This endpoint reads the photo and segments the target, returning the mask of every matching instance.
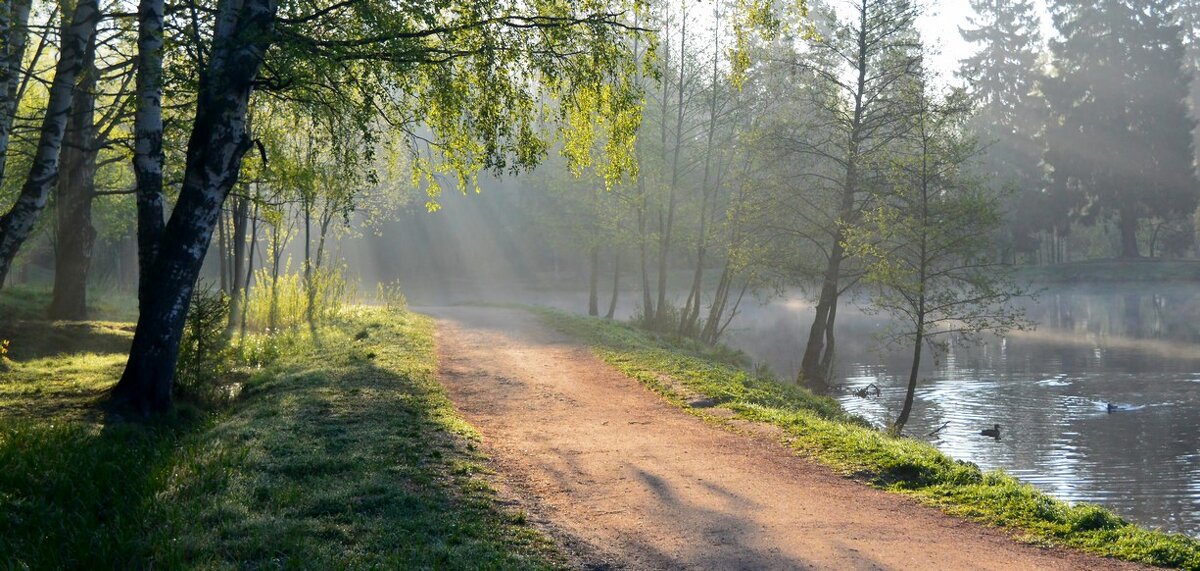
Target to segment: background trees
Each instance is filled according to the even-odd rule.
[[[257,286],[271,298],[299,283],[309,324],[318,322],[323,276],[348,262],[338,244],[384,210],[407,221],[449,202],[442,189],[495,191],[498,201],[477,203],[480,214],[505,222],[498,258],[520,261],[513,275],[582,279],[591,313],[615,315],[627,299],[647,327],[715,343],[745,297],[799,288],[816,306],[803,356],[804,381],[820,386],[834,369],[837,309],[871,272],[869,235],[880,241],[878,210],[903,200],[898,158],[913,155],[914,86],[927,83],[919,5],[903,0],[858,0],[834,4],[709,1],[483,3],[410,6],[359,0],[329,4],[226,0],[176,7],[145,0],[136,11],[103,17],[97,32],[57,25],[78,10],[12,2],[0,20],[0,91],[13,111],[0,114],[0,147],[7,128],[12,135],[3,182],[8,267],[23,243],[21,269],[56,278],[55,316],[84,316],[90,244],[99,238],[102,279],[119,283],[140,275],[143,323],[120,395],[145,411],[166,407],[174,347],[194,284],[203,275],[231,296],[230,333],[242,327]],[[1005,200],[992,261],[1039,262],[1107,254],[1106,227],[1119,226],[1123,254],[1186,255],[1194,251],[1195,174],[1188,69],[1194,67],[1195,3],[1181,0],[1053,3],[1058,38],[1043,39],[1037,2],[973,0],[976,16],[960,33],[977,47],[954,76],[936,82],[963,87],[976,113],[956,116],[952,137],[977,139],[979,161],[956,161]],[[448,259],[478,260],[417,235],[434,266]],[[635,283],[639,292],[626,296],[622,283]],[[391,212],[397,203],[414,207],[402,215]],[[47,205],[56,216],[36,216]],[[71,174],[54,178],[59,164]]]
[[[1114,220],[1120,233],[1120,257],[1139,257],[1138,228],[1142,219],[1188,217],[1198,204],[1191,132],[1196,128],[1186,106],[1189,80],[1183,69],[1183,48],[1174,1],[1134,2],[1119,0],[1088,2],[1061,0],[1053,5],[1054,22],[1062,37],[1052,42],[1053,70],[1045,82],[1045,92],[1055,117],[1047,130],[1046,162],[1051,166],[1052,191],[1072,198],[1073,212],[1082,221]]]
[[[1040,84],[1044,75],[1045,53],[1038,5],[1028,0],[1008,1],[972,0],[971,5],[976,14],[960,32],[965,40],[977,46],[977,51],[962,60],[959,75],[968,85],[977,106],[971,125],[972,130],[980,140],[980,176],[991,187],[1006,190],[1006,211],[1012,215],[1007,223],[1006,255],[1015,262],[1015,255],[1036,252],[1043,232],[1048,234],[1052,243],[1058,235],[1069,230],[1066,217],[1052,215],[1056,210],[1045,190],[1045,176],[1042,161],[1045,131],[1050,115]]]
[[[48,202],[50,193],[58,176],[59,155],[72,106],[77,77],[84,71],[85,58],[94,41],[96,27],[101,16],[96,0],[81,0],[75,5],[72,15],[63,28],[59,48],[60,54],[49,92],[36,149],[29,172],[14,204],[0,219],[0,285],[4,282],[18,251],[30,235],[39,216]]]

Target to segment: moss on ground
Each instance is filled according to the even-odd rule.
[[[710,349],[692,341],[660,336],[622,324],[542,309],[537,311],[548,324],[589,344],[600,358],[684,407],[689,393],[711,398],[743,419],[767,423],[783,428],[791,445],[799,452],[817,459],[840,473],[862,479],[872,485],[911,496],[942,508],[945,512],[1008,529],[1024,541],[1077,548],[1099,555],[1159,566],[1200,570],[1200,542],[1190,537],[1149,530],[1130,523],[1099,506],[1064,503],[1002,472],[982,472],[977,466],[948,457],[929,444],[909,438],[894,437],[845,412],[834,400],[745,371],[743,360],[727,349]]]

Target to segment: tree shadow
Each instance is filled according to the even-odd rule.
[[[107,354],[128,353],[135,325],[131,323],[90,321],[75,322],[65,321],[33,321],[15,320],[0,322],[0,339],[10,340],[8,358],[16,362],[29,361],[44,358],[83,353]]]

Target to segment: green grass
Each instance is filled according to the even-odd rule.
[[[938,506],[949,513],[1005,528],[1024,541],[1077,548],[1100,555],[1155,565],[1200,570],[1200,542],[1183,535],[1150,531],[1127,522],[1108,511],[1092,505],[1068,505],[1002,472],[983,473],[976,465],[951,459],[930,445],[913,439],[893,437],[846,413],[835,401],[744,371],[743,362],[728,350],[711,350],[694,342],[658,336],[629,326],[550,310],[536,310],[549,324],[589,344],[602,359],[683,407],[695,394],[713,399],[740,418],[772,424],[784,430],[789,444],[800,453],[816,458],[838,472],[891,491],[906,494]]]
[[[125,329],[96,322],[75,335],[75,344],[42,354],[16,336],[9,370],[0,379],[0,568],[271,568],[540,569],[565,565],[552,543],[527,523],[524,514],[501,508],[486,479],[485,460],[476,449],[478,436],[457,414],[435,377],[436,360],[430,319],[406,312],[354,308],[341,322],[321,329],[316,342],[306,333],[251,340],[254,355],[279,355],[249,374],[238,400],[216,413],[183,406],[175,416],[147,426],[106,418],[96,405],[120,372]],[[24,324],[55,332],[62,324]]]
[[[13,319],[30,320],[44,320],[51,300],[51,290],[41,287],[7,286],[0,293],[0,322]],[[137,315],[136,299],[133,295],[117,291],[111,287],[98,286],[88,290],[88,308],[92,316],[102,316],[106,319],[121,321],[134,321]]]

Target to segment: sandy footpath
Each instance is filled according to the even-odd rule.
[[[501,492],[563,543],[580,567],[592,569],[1092,569],[1135,569],[1140,567],[1063,550],[1044,549],[1015,542],[1000,531],[957,519],[898,495],[882,492],[836,475],[770,439],[736,434],[709,424],[674,407],[593,356],[588,349],[539,322],[535,316],[518,309],[453,307],[422,310],[437,319],[441,377],[459,410],[482,433],[485,450],[493,459]]]

